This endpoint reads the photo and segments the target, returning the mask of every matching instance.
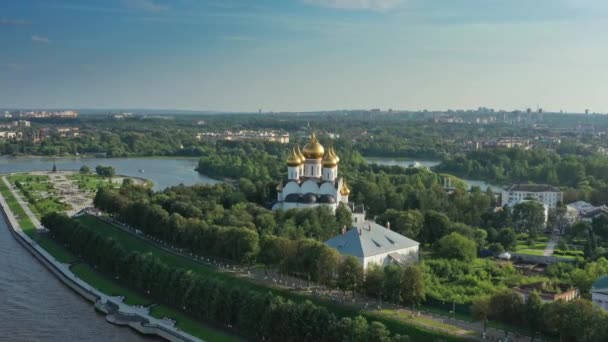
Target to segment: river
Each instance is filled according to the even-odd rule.
[[[404,158],[391,158],[369,157],[364,158],[370,163],[375,163],[381,165],[386,165],[390,166],[395,165],[405,167],[409,167],[415,164],[417,164],[423,167],[431,168],[440,164],[440,161],[434,160],[420,160]],[[500,186],[488,183],[484,181],[478,180],[462,179],[469,187],[478,186],[484,191],[489,187],[495,192],[502,192],[503,188]]]
[[[105,321],[105,317],[95,312],[92,304],[82,298],[62,283],[44,266],[20,245],[11,234],[4,220],[0,220],[0,333],[0,340],[9,341],[149,341],[150,338],[139,335],[129,328],[116,326]],[[83,165],[88,165],[93,168],[98,165],[107,165],[115,167],[118,174],[141,177],[152,180],[156,190],[178,184],[213,183],[217,181],[196,173],[197,160],[189,159],[150,158],[112,159],[85,158],[81,159],[67,158],[59,158],[55,159],[30,157],[24,158],[0,157],[0,173],[17,172],[24,172],[36,170],[51,170],[54,160],[59,170],[77,170]]]

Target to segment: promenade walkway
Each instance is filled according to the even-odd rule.
[[[251,268],[246,266],[234,264],[208,257],[198,257],[166,244],[159,240],[152,237],[137,233],[135,229],[115,220],[105,217],[97,217],[100,219],[123,231],[160,249],[183,257],[204,265],[215,268],[223,272],[227,272],[239,277],[246,277],[259,284],[270,287],[291,291],[299,294],[336,302],[344,305],[371,312],[377,312],[380,303],[383,309],[395,310],[400,315],[391,317],[435,331],[439,331],[463,337],[472,340],[482,341],[483,322],[471,322],[429,312],[423,309],[411,311],[411,308],[384,302],[378,303],[376,299],[359,295],[353,300],[350,294],[345,295],[340,291],[334,289],[330,290],[314,284],[308,289],[306,280],[281,274],[261,268]],[[505,341],[505,331],[487,326],[485,341]],[[507,340],[515,342],[529,342],[531,337],[514,333],[510,331]],[[440,328],[441,324],[450,325],[457,329],[450,329]],[[423,322],[427,320],[433,321],[440,324],[428,324]],[[418,319],[404,318],[415,315]]]
[[[124,316],[138,316],[147,321],[147,326],[155,326],[160,328],[175,335],[175,340],[192,341],[204,341],[198,338],[184,332],[175,327],[174,323],[165,319],[159,319],[154,317],[149,314],[149,308],[131,306],[123,303],[123,297],[115,297],[109,296],[99,291],[73,274],[70,269],[70,265],[58,262],[57,260],[22,231],[16,218],[10,209],[3,196],[0,195],[0,205],[3,207],[11,227],[20,238],[24,240],[50,263],[61,272],[61,274],[82,288],[98,297],[98,303],[104,305],[112,303],[118,307],[116,311]],[[43,229],[39,221],[9,183],[6,177],[2,176],[2,180],[8,187],[25,211],[28,216],[39,230]]]

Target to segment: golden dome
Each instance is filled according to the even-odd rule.
[[[344,196],[346,196],[350,194],[350,192],[351,192],[346,183],[346,181],[344,181],[340,190],[340,194]]]
[[[330,149],[330,150],[332,154],[336,159],[339,164],[340,161],[340,157],[336,154],[334,149],[333,148],[332,146]]]
[[[296,152],[300,158],[303,164],[303,162],[304,162],[306,158],[302,153],[300,149],[299,145],[297,145]]]
[[[303,151],[302,151],[304,156],[308,159],[320,159],[324,157],[325,151],[324,147],[319,143],[316,137],[315,133],[312,133],[309,143],[304,147]]]
[[[287,160],[287,165],[292,167],[299,166],[301,165],[303,161],[301,160],[296,151],[295,148],[293,148],[291,153]]]
[[[335,154],[333,152],[332,148],[329,148],[322,161],[323,167],[334,167],[338,164],[339,160]]]

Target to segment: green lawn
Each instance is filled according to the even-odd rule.
[[[48,175],[33,175],[24,173],[22,174],[14,174],[6,177],[10,183],[14,184],[17,182],[21,183],[24,188],[28,190],[35,191],[49,191],[53,189],[52,185],[49,182],[50,179]]]
[[[414,321],[423,324],[445,330],[446,331],[457,332],[463,330],[459,327],[435,321],[435,320],[425,317],[413,317],[410,313],[404,312],[400,312],[396,310],[391,310],[385,309],[380,312],[386,315],[399,317],[397,318],[401,319]]]
[[[99,187],[111,185],[114,187],[118,187],[121,185],[110,182],[109,178],[102,177],[96,174],[72,174],[67,176],[67,178],[75,182],[78,186],[80,190],[91,192],[95,192]]]
[[[70,264],[76,261],[78,259],[71,252],[64,247],[57,243],[49,237],[45,235],[36,233],[37,234],[36,241],[40,246],[50,254],[57,260],[62,263],[66,263]]]
[[[521,254],[533,255],[538,256],[543,256],[544,254],[544,249],[522,249],[520,250],[516,250],[516,253]]]
[[[128,233],[114,227],[91,216],[83,215],[76,219],[87,226],[93,227],[99,232],[106,236],[115,238],[127,248],[144,253],[151,253],[170,266],[189,269],[201,275],[215,277],[223,280],[228,283],[237,285],[264,293],[270,291],[296,302],[308,300],[325,307],[339,317],[361,315],[370,320],[380,321],[388,327],[392,332],[409,335],[414,340],[433,340],[439,338],[448,341],[460,339],[449,335],[445,335],[430,331],[419,326],[409,324],[392,317],[357,309],[353,307],[341,305],[325,300],[274,288],[252,282],[252,281],[236,277],[211,267],[206,266],[184,257],[160,249]]]
[[[114,296],[121,296],[125,297],[124,302],[129,305],[147,306],[151,304],[152,302],[139,294],[119,285],[113,280],[109,279],[95,271],[92,268],[85,264],[80,263],[72,267],[71,266],[71,271],[80,278],[95,288],[107,295]]]
[[[28,217],[24,210],[10,191],[3,181],[0,178],[0,192],[5,199],[10,209],[14,215],[25,234],[26,234],[32,238],[35,238],[37,233],[34,225]]]
[[[215,329],[212,329],[199,323],[188,316],[178,311],[164,305],[158,305],[151,309],[150,313],[153,317],[160,318],[169,318],[175,320],[177,327],[181,330],[207,341],[229,342],[241,340],[236,337]]]

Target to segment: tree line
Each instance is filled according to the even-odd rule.
[[[105,237],[65,215],[53,213],[42,217],[42,223],[58,241],[66,245],[68,249],[78,255],[86,262],[98,267],[101,272],[116,279],[130,288],[147,294],[156,301],[172,306],[201,319],[215,322],[238,329],[239,333],[255,340],[264,341],[408,341],[408,336],[392,335],[381,322],[369,322],[361,316],[353,318],[348,317],[338,318],[327,310],[308,301],[295,303],[271,292],[263,293],[233,285],[213,277],[202,277],[185,269],[171,267],[152,255],[127,250],[116,240]]]

